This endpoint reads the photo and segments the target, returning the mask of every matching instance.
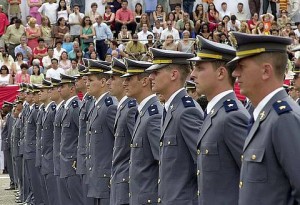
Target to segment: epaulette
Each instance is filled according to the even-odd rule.
[[[223,105],[224,107],[226,112],[230,112],[233,111],[238,110],[238,107],[236,101],[231,99],[229,99],[225,101],[224,100]]]
[[[182,100],[184,107],[195,107],[195,104],[192,98],[193,97],[188,96],[184,96],[183,98],[182,96]]]
[[[280,101],[280,100],[278,101],[273,104],[273,108],[274,108],[278,115],[280,115],[287,112],[292,111],[292,109],[289,104],[285,101]]]
[[[152,105],[148,108],[149,116],[155,115],[153,114],[158,114],[159,112],[157,106],[158,105]]]
[[[113,100],[112,97],[106,97],[105,102],[106,106],[109,106],[113,104]]]
[[[129,108],[134,107],[137,105],[136,100],[131,100],[128,102],[128,106]]]
[[[75,108],[79,106],[78,103],[78,101],[77,100],[73,100],[72,103],[72,107]]]
[[[56,108],[57,107],[56,104],[52,104],[51,107],[52,110],[54,111]]]

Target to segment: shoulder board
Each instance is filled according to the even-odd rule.
[[[51,107],[52,110],[54,111],[56,108],[57,107],[56,104],[52,104]]]
[[[106,97],[105,102],[106,106],[109,106],[113,104],[113,100],[112,97]]]
[[[75,108],[79,106],[78,101],[77,100],[73,100],[72,103],[71,103],[73,108]]]
[[[39,105],[37,104],[35,104],[34,108],[37,109],[39,109]]]
[[[136,100],[130,100],[128,103],[128,107],[131,108],[131,107],[135,107],[137,103],[136,104]]]
[[[91,100],[93,97],[94,96],[88,95],[87,98],[89,100]]]
[[[158,114],[159,112],[157,106],[158,105],[151,105],[148,109],[149,115],[151,116],[155,114]]]
[[[182,96],[182,100],[184,107],[195,107],[195,104],[192,98],[193,97],[188,96],[184,96],[183,98]]]
[[[236,101],[231,99],[229,99],[225,101],[224,100],[223,105],[224,107],[226,112],[230,112],[233,111],[238,110],[238,107]]]
[[[292,109],[289,104],[285,101],[278,101],[273,104],[273,108],[274,108],[278,115],[280,115],[287,112],[292,111]]]

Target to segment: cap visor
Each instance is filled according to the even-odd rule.
[[[151,66],[144,71],[149,72],[151,72],[155,70],[161,69],[171,64],[155,64]]]

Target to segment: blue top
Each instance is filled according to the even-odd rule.
[[[113,38],[113,35],[110,29],[107,25],[108,24],[102,23],[100,25],[96,23],[97,24],[94,24],[95,31],[96,35],[96,40],[100,40],[111,39]]]
[[[65,49],[67,53],[68,53],[73,50],[73,42],[63,42],[62,47],[63,48]]]

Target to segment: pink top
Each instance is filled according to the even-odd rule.
[[[30,76],[31,75],[27,74],[25,76],[21,74],[23,73],[17,73],[15,77],[15,83],[19,83],[17,84],[22,83],[30,83]]]
[[[116,20],[125,21],[133,21],[134,18],[133,15],[132,11],[128,10],[130,9],[123,10],[122,8],[120,9],[116,12]]]

